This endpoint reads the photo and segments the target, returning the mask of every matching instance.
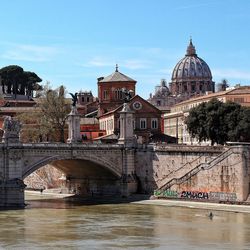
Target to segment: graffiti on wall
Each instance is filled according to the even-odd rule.
[[[158,190],[154,191],[154,196],[159,197],[175,198],[178,198],[178,193],[177,191],[173,191],[168,189],[169,190]]]
[[[225,201],[235,201],[237,200],[237,196],[236,193],[215,192],[211,192],[193,191],[181,191],[179,194],[179,192],[168,189],[169,190],[158,190],[154,191],[154,195],[155,197],[175,198],[203,200]]]
[[[182,191],[180,197],[181,198],[196,199],[209,199],[209,194],[207,192],[193,191]]]
[[[235,201],[237,200],[237,196],[236,193],[232,193],[218,192],[211,192],[210,191],[209,196],[211,200],[227,201]]]

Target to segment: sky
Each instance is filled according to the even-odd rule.
[[[2,0],[0,15],[0,68],[10,65],[19,65],[26,71],[35,72],[42,80],[44,85],[48,80],[53,88],[64,85],[68,92],[91,91],[97,97],[97,77],[111,75],[115,70],[115,65],[118,64],[120,72],[136,80],[136,93],[147,99],[161,79],[165,79],[170,83],[172,72],[177,62],[185,56],[187,46],[191,37],[199,57],[206,61],[210,68],[213,76],[213,80],[217,83],[226,78],[231,86],[239,83],[243,85],[250,85],[250,0],[244,0],[125,0],[18,0]]]

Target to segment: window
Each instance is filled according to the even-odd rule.
[[[106,90],[103,91],[103,96],[104,100],[107,100],[108,98],[108,91]]]
[[[136,122],[137,121],[133,120],[133,125],[134,131],[136,128]]]
[[[87,102],[89,102],[89,97],[87,97]]]
[[[195,85],[193,83],[191,86],[191,91],[194,92],[195,92]]]
[[[146,118],[141,118],[140,121],[140,129],[146,129]]]
[[[123,99],[123,93],[121,89],[117,89],[113,92],[115,92],[115,98],[116,100]]]
[[[84,97],[82,97],[82,102],[84,102]]]
[[[119,99],[123,99],[123,93],[121,89],[119,89]]]
[[[234,98],[234,102],[239,103],[244,103],[244,98]]]
[[[157,129],[158,127],[158,122],[157,118],[152,118],[151,121],[151,128],[153,129]]]

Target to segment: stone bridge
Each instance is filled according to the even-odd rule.
[[[99,190],[104,194],[124,196],[137,192],[152,194],[156,191],[161,194],[179,197],[184,193],[196,199],[196,193],[205,195],[199,197],[218,199],[217,201],[225,201],[228,197],[234,201],[247,201],[250,191],[250,144],[213,147],[177,145],[144,145],[106,144],[48,143],[24,144],[20,143],[0,143],[0,207],[24,207],[24,188],[23,179],[39,168],[49,164],[62,171],[65,175],[68,188],[77,189],[77,193],[84,196],[89,195],[95,190]]]
[[[0,206],[24,206],[24,188],[23,179],[39,168],[49,164],[60,170],[65,174],[68,185],[77,189],[77,192],[84,195],[94,189],[98,189],[108,193],[117,194],[127,196],[128,194],[136,191],[135,170],[135,150],[131,147],[126,147],[122,144],[109,145],[107,144],[83,144],[45,143],[29,144],[15,143],[0,143]]]

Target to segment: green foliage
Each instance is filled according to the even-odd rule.
[[[185,122],[188,130],[191,136],[197,138],[199,142],[206,140],[211,140],[211,144],[214,145],[214,143],[221,144],[225,144],[226,141],[250,141],[250,109],[242,107],[239,104],[231,102],[223,103],[217,99],[213,99],[206,103],[202,103],[196,107],[190,110],[189,116],[187,117]]]
[[[207,140],[207,134],[205,129],[206,127],[205,120],[206,122],[206,116],[205,103],[203,103],[201,104],[195,108],[191,109],[189,115],[186,120],[187,127],[193,129],[189,129],[189,133],[190,133],[192,137],[196,137],[199,141]]]
[[[239,117],[240,117],[239,122],[235,127],[235,134],[230,138],[232,142],[233,141],[248,142],[250,142],[250,108],[242,107],[241,112],[240,110]]]
[[[7,66],[0,69],[0,84],[2,87],[2,92],[5,94],[14,94],[14,95],[18,94],[32,96],[33,94],[33,90],[41,90],[41,85],[37,84],[43,80],[37,76],[34,72],[24,71],[22,67],[15,65],[9,65],[11,66]]]

